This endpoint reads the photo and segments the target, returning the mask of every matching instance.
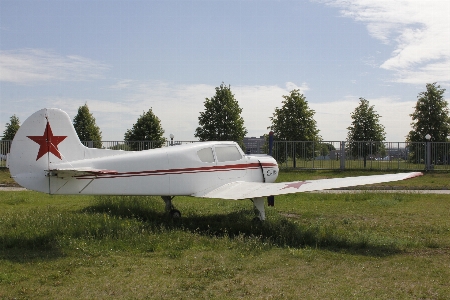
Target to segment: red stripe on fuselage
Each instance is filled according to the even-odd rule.
[[[269,163],[250,163],[248,164],[240,164],[219,166],[215,166],[194,168],[169,169],[165,170],[138,171],[128,172],[119,172],[112,174],[104,173],[106,174],[90,175],[85,175],[75,176],[75,178],[80,179],[90,179],[94,178],[98,179],[107,178],[124,178],[129,177],[152,176],[157,176],[175,174],[192,174],[197,173],[220,172],[226,172],[238,170],[249,170],[260,169],[262,164],[263,167],[277,167],[277,164]]]

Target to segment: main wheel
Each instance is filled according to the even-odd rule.
[[[181,217],[181,213],[180,211],[176,209],[172,209],[170,212],[170,216],[174,219],[180,219]]]
[[[262,219],[261,221],[260,217],[254,217],[252,220],[252,222],[257,224],[262,223]]]

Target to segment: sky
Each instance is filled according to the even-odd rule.
[[[79,107],[87,103],[105,141],[122,140],[127,129],[131,129],[138,117],[151,108],[161,121],[167,139],[172,133],[176,140],[186,141],[193,140],[205,99],[215,96],[215,88],[223,83],[230,87],[241,108],[248,136],[260,136],[267,133],[276,107],[281,107],[283,98],[293,89],[299,89],[315,112],[314,118],[323,141],[344,141],[352,121],[351,114],[358,105],[360,96],[367,99],[381,117],[380,122],[385,128],[387,142],[402,142],[411,129],[411,116],[419,93],[426,90],[426,84],[435,82],[447,90],[444,96],[449,102],[450,70],[450,1],[382,0],[299,0],[295,1],[273,0],[130,0],[60,0],[50,1],[0,0],[0,131],[3,132],[12,115],[18,116],[21,122],[40,108],[53,107],[65,110],[73,120]]]

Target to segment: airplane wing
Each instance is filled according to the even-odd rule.
[[[314,191],[362,185],[402,180],[424,175],[420,172],[412,172],[410,173],[403,173],[380,175],[352,177],[327,179],[299,181],[292,182],[272,183],[250,182],[237,181],[226,184],[213,190],[194,194],[192,196],[207,198],[217,198],[235,200],[278,195],[294,193]]]
[[[85,168],[58,168],[46,170],[50,176],[54,176],[62,178],[81,176],[90,175],[94,176],[104,174],[117,174],[117,171],[112,170],[96,169],[95,169],[87,167]]]

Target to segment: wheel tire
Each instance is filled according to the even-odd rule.
[[[181,217],[181,213],[180,211],[176,209],[172,209],[170,212],[170,214],[171,218],[176,219],[180,219]]]

